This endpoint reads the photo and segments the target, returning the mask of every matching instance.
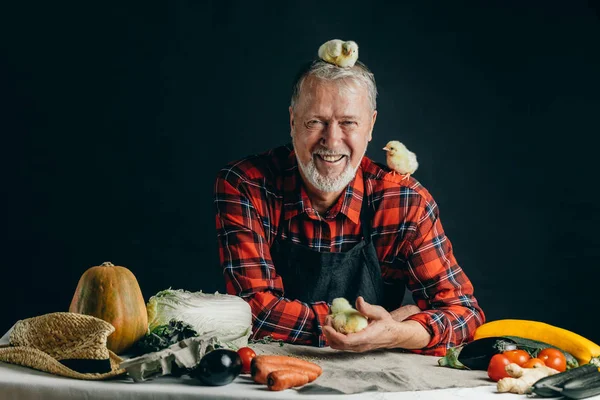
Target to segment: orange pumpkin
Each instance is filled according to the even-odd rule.
[[[107,338],[107,347],[117,354],[122,354],[147,333],[148,321],[146,306],[140,287],[136,278],[130,270],[121,266],[115,266],[109,262],[104,262],[103,265],[91,267],[81,276],[69,308],[69,312],[77,313],[94,316],[110,323],[114,326],[116,330]]]

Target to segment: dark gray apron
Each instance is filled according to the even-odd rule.
[[[360,217],[363,236],[362,241],[347,252],[320,252],[303,245],[294,243],[289,239],[282,239],[282,228],[284,223],[282,210],[277,235],[271,248],[271,255],[276,270],[283,280],[284,296],[289,299],[302,301],[308,303],[323,301],[331,304],[332,300],[338,297],[344,297],[354,306],[357,297],[362,296],[369,303],[383,306],[390,311],[400,307],[404,294],[404,287],[395,285],[384,285],[379,262],[376,251],[371,239],[371,227],[372,211],[369,207],[365,189]]]

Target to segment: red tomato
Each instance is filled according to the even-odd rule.
[[[524,368],[535,368],[541,366],[545,366],[545,365],[544,361],[538,358],[532,358],[526,362],[521,366]]]
[[[514,350],[504,351],[502,354],[506,356],[510,361],[512,363],[514,363],[522,367],[524,363],[525,363],[531,358],[527,352],[523,350],[517,349],[518,350]]]
[[[250,369],[252,359],[256,356],[256,354],[252,348],[248,347],[241,347],[237,352],[240,357],[242,361],[242,368],[241,373],[245,374],[249,374],[251,372]]]
[[[491,359],[487,371],[489,376],[493,381],[497,381],[501,379],[509,376],[505,369],[505,367],[511,363],[508,357],[503,354],[495,354]]]
[[[541,359],[545,364],[545,365],[558,371],[562,372],[566,370],[566,358],[564,354],[560,350],[552,348],[547,348],[539,351],[537,358]]]

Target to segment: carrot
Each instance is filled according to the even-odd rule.
[[[269,362],[276,364],[299,368],[314,372],[318,375],[321,375],[322,369],[319,365],[296,357],[291,356],[279,355],[258,355],[252,360],[259,363],[264,361]]]
[[[252,377],[256,383],[267,383],[267,378],[270,373],[276,371],[285,369],[288,370],[293,370],[301,373],[307,376],[310,382],[314,381],[319,375],[315,372],[296,367],[277,364],[267,361],[263,360],[256,363],[252,363],[251,370]]]
[[[279,391],[284,390],[289,388],[301,386],[308,383],[308,376],[302,373],[295,370],[277,370],[269,373],[267,380],[268,389],[274,391]]]
[[[322,372],[322,368],[316,364],[294,357],[286,356],[264,355],[254,357],[251,363],[251,375],[255,382],[260,383],[267,383],[267,378],[268,374],[274,371],[285,369],[298,371],[308,376],[309,382],[314,381]]]
[[[267,378],[270,373],[274,371],[280,370],[286,367],[277,364],[265,362],[257,362],[251,361],[251,375],[253,379],[256,383],[260,383],[263,384],[267,383]]]

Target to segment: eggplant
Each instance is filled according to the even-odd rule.
[[[517,346],[514,340],[503,337],[489,337],[487,338],[477,339],[459,347],[448,349],[447,355],[438,361],[438,365],[462,369],[481,370],[487,370],[491,359],[494,355],[509,350],[515,350]]]
[[[242,368],[242,362],[241,358],[237,352],[229,349],[216,349],[205,354],[201,359],[196,368],[187,373],[192,377],[198,379],[205,384],[211,386],[222,386],[231,383],[236,377],[240,375]]]
[[[491,359],[495,355],[510,350],[518,348],[514,340],[501,337],[489,337],[472,341],[463,347],[458,357],[458,361],[471,370],[487,370]]]

